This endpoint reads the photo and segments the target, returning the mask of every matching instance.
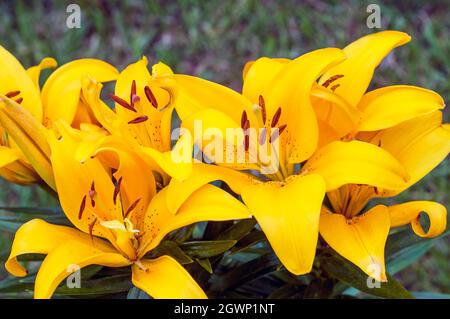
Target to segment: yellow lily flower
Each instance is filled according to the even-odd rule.
[[[41,70],[47,68],[56,66],[56,61],[50,58],[46,58],[37,66],[30,68],[27,72],[17,59],[3,47],[0,45],[0,66],[2,70],[0,78],[0,175],[10,181],[19,184],[28,184],[37,182],[41,179],[33,167],[40,162],[44,163],[40,171],[44,176],[48,161],[36,150],[40,148],[38,144],[28,152],[38,156],[30,161],[24,153],[20,151],[21,145],[25,144],[30,140],[26,137],[33,123],[30,123],[30,118],[36,119],[39,123],[42,119],[42,107],[38,82],[39,75]],[[16,117],[12,114],[19,109],[27,110],[24,112],[20,111],[17,118],[23,118],[25,126],[19,133],[21,137],[17,144],[11,136],[9,129],[18,129],[17,123],[13,119]],[[38,130],[37,133],[39,142],[42,136]],[[22,104],[21,108],[16,104]]]
[[[0,174],[10,181],[21,184],[29,184],[44,180],[52,189],[56,188],[50,164],[50,149],[46,140],[46,130],[44,126],[50,127],[53,121],[60,118],[65,119],[75,127],[80,127],[81,123],[95,123],[93,117],[89,115],[88,110],[80,98],[81,84],[81,79],[88,74],[94,77],[99,81],[110,81],[115,79],[118,73],[116,69],[103,61],[92,59],[81,59],[70,62],[60,67],[47,79],[41,93],[39,83],[40,74],[43,69],[56,67],[56,61],[51,58],[44,58],[39,65],[31,67],[25,70],[18,60],[4,48],[0,46],[0,65],[2,69],[0,89],[0,128],[1,137],[0,142],[1,149]]]
[[[358,110],[361,115],[360,121],[354,126],[341,131],[347,139],[353,138],[375,144],[388,151],[400,161],[411,178],[402,188],[395,190],[375,188],[359,185],[347,185],[327,194],[333,212],[339,214],[332,214],[325,208],[321,218],[320,232],[329,245],[343,256],[357,265],[368,274],[381,281],[385,281],[384,248],[390,228],[410,224],[417,235],[423,237],[435,237],[446,229],[446,208],[438,203],[426,201],[417,201],[386,207],[379,205],[364,213],[361,212],[370,200],[377,197],[393,197],[416,183],[447,157],[450,150],[450,130],[448,124],[442,124],[442,114],[440,110],[444,107],[444,102],[438,94],[425,89],[409,86],[391,86],[364,93],[370,82],[374,69],[393,47],[409,42],[409,36],[401,32],[385,31],[359,39],[344,49],[349,56],[345,62],[331,69],[323,78],[337,74],[344,75],[333,84],[339,86],[333,91],[342,101],[353,106],[353,111]],[[336,122],[328,118],[322,127],[323,143],[343,136],[338,134],[329,134],[330,130],[336,132]],[[425,233],[419,223],[419,215],[422,211],[428,214],[431,225],[429,231]],[[334,111],[333,104],[328,102],[329,112]],[[348,236],[349,232],[359,236]],[[316,100],[320,106],[323,102]]]
[[[442,115],[440,111],[444,106],[443,100],[437,93],[418,87],[399,85],[382,88],[364,94],[368,87],[375,69],[386,55],[395,47],[409,42],[410,38],[407,34],[395,31],[384,31],[361,38],[343,49],[348,58],[327,71],[311,91],[311,100],[318,119],[319,133],[319,145],[324,145],[337,140],[350,140],[354,139],[374,144],[394,155],[404,166],[410,178],[401,188],[395,190],[356,184],[344,185],[327,193],[331,208],[323,207],[320,222],[320,233],[332,248],[357,265],[368,274],[381,281],[386,280],[384,260],[384,248],[390,228],[410,223],[418,236],[429,237],[439,235],[446,227],[446,208],[437,203],[418,201],[387,207],[379,205],[362,214],[363,210],[371,198],[393,196],[401,192],[418,181],[442,161],[447,156],[450,149],[450,137],[448,124],[442,125]],[[254,95],[272,79],[277,77],[277,70],[292,62],[291,60],[262,58],[254,62],[248,63],[244,71],[244,92],[250,96]],[[418,223],[418,216],[421,211],[427,212],[431,220],[433,230],[425,234]],[[267,82],[261,82],[256,79],[265,77]]]
[[[49,298],[62,280],[73,272],[73,264],[82,267],[94,264],[110,267],[121,267],[132,266],[132,283],[155,298],[206,298],[205,293],[183,267],[170,256],[162,256],[153,260],[149,254],[169,232],[195,222],[211,220],[216,221],[249,218],[250,214],[245,206],[229,194],[210,185],[206,185],[192,194],[173,215],[168,209],[166,205],[168,190],[159,188],[148,165],[134,152],[126,148],[106,147],[96,152],[95,156],[84,161],[78,159],[80,149],[83,154],[85,139],[89,139],[90,134],[72,128],[66,123],[58,121],[54,123],[61,136],[50,138],[51,156],[59,198],[63,209],[66,215],[76,228],[54,225],[38,219],[33,220],[25,224],[17,231],[9,258],[6,263],[6,269],[15,276],[25,276],[28,272],[17,262],[17,256],[30,253],[42,253],[47,255],[42,264],[37,275],[35,285],[35,298]]]
[[[171,177],[182,179],[186,177],[191,173],[192,165],[192,142],[188,136],[180,138],[171,152],[171,121],[174,108],[169,92],[156,84],[155,78],[173,74],[169,67],[161,63],[153,65],[151,75],[147,67],[148,61],[144,56],[141,60],[126,67],[119,75],[116,83],[115,92],[111,97],[115,103],[115,107],[112,111],[100,98],[102,85],[91,78],[85,78],[83,82],[82,96],[97,120],[110,134],[103,143],[128,143],[160,176],[159,184],[165,185],[169,182]],[[172,158],[172,154],[179,153],[178,158]]]
[[[279,69],[268,68],[269,76],[276,74],[268,83],[266,77],[255,77],[259,88],[255,91],[245,88],[242,95],[220,85],[190,76],[176,74],[164,76],[157,79],[159,85],[170,92],[183,125],[193,133],[197,146],[218,165],[195,164],[191,176],[183,181],[172,180],[168,187],[168,193],[176,195],[167,205],[174,213],[192,191],[214,180],[224,180],[234,192],[238,193],[260,225],[276,254],[287,269],[296,275],[310,272],[313,263],[318,237],[320,212],[325,193],[350,183],[358,183],[395,189],[402,188],[407,177],[405,170],[392,155],[372,144],[358,141],[346,142],[335,141],[318,150],[319,131],[315,114],[310,99],[310,92],[319,77],[331,67],[346,58],[342,50],[329,48],[310,52],[288,63],[281,59]],[[257,150],[264,146],[275,155],[277,162],[266,172],[267,164],[259,160]],[[224,141],[219,148],[211,148],[205,133],[208,129],[214,129],[216,136],[221,136]],[[225,140],[229,127],[238,133],[237,140]],[[196,121],[201,121],[201,137],[195,137]],[[248,174],[236,170],[259,170],[260,174]],[[250,129],[256,130],[258,136],[246,135]],[[244,154],[244,161],[239,161],[239,153]],[[226,161],[217,160],[223,153]],[[253,67],[249,67],[248,74],[252,72]]]
[[[444,107],[444,101],[437,93],[423,88],[406,85],[397,85],[380,88],[365,94],[373,75],[375,69],[388,54],[394,48],[409,42],[411,38],[405,33],[397,31],[383,31],[360,38],[343,49],[347,59],[328,69],[321,77],[316,85],[311,89],[311,101],[318,120],[318,124],[320,128],[319,145],[324,145],[332,141],[342,139],[352,139],[360,132],[373,132],[391,127],[413,118],[429,114]],[[276,79],[278,70],[293,62],[288,59],[277,59],[261,58],[246,64],[243,73],[244,82],[243,93],[255,100],[259,91]]]
[[[442,114],[439,110],[430,114],[407,121],[388,129],[380,131],[367,141],[379,146],[392,154],[403,164],[409,174],[410,179],[402,188],[395,190],[383,189],[353,184],[344,186],[327,194],[331,206],[330,210],[324,207],[320,222],[320,232],[329,245],[344,257],[353,262],[368,274],[381,281],[386,280],[384,260],[384,248],[390,228],[410,224],[417,236],[429,238],[440,235],[446,228],[446,208],[441,204],[429,201],[414,201],[387,207],[379,205],[366,212],[362,211],[372,198],[394,196],[410,187],[422,178],[447,157],[450,150],[450,124],[441,124]],[[428,232],[424,232],[420,224],[419,219],[421,212],[425,212],[429,216],[430,226]],[[355,236],[347,236],[350,232]]]

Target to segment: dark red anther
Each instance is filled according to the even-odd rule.
[[[381,147],[382,144],[381,139],[378,141],[378,147]]]
[[[91,206],[94,207],[95,207],[95,202],[94,197],[96,194],[95,185],[94,180],[91,185],[91,187],[89,191],[89,196],[91,200]]]
[[[247,120],[244,125],[243,128],[245,134],[247,134],[247,131],[250,127],[250,122],[251,121]]]
[[[332,76],[323,83],[322,86],[326,88],[332,83],[340,78],[344,77],[344,75],[339,74],[337,75]]]
[[[8,92],[5,96],[8,98],[12,98],[18,96],[20,93],[20,91],[16,90],[18,91],[14,91]]]
[[[88,227],[89,229],[89,233],[92,239],[93,235],[93,229],[95,225],[95,224],[97,221],[97,217],[95,217],[92,223],[90,223]]]
[[[83,218],[82,217],[82,215],[85,209],[86,203],[86,195],[84,195],[83,199],[82,199],[79,211],[78,218],[79,219]]]
[[[127,210],[124,216],[125,219],[136,207],[139,202],[140,202],[141,198],[139,198],[134,202],[133,202]]]
[[[278,129],[279,129],[279,135],[281,135],[286,128],[287,126],[287,124],[283,124],[285,125],[281,125]]]
[[[262,145],[265,143],[267,135],[267,128],[263,128],[260,134],[259,144]]]
[[[148,100],[152,105],[154,108],[158,108],[158,104],[156,98],[151,90],[149,86],[145,86],[144,89],[145,94]]]
[[[119,195],[122,179],[122,177],[120,177],[115,186],[113,196],[113,200],[114,204],[116,204],[118,193]]]
[[[285,124],[276,129],[275,130],[271,135],[269,139],[269,143],[271,143],[275,141],[282,133],[286,128],[288,126]]]
[[[265,101],[262,95],[259,95],[259,105],[261,109],[261,113],[263,122],[264,125],[266,122],[266,112]]]
[[[279,107],[275,113],[272,119],[271,126],[272,128],[276,126],[280,118],[281,114],[281,107]]]
[[[133,80],[131,85],[130,96],[130,102],[131,106],[134,106],[134,97],[137,96],[136,93],[136,82],[137,81]]]
[[[244,137],[244,145],[245,151],[248,151],[249,150],[250,142],[250,137],[247,133]]]
[[[374,191],[376,195],[379,195],[379,191],[377,187],[374,187]]]
[[[339,86],[340,88],[340,84],[337,84],[333,85],[330,89],[334,92]]]
[[[134,108],[134,104],[140,101],[140,97],[137,95],[133,95],[131,99],[131,101]]]
[[[241,119],[241,128],[245,130],[245,128],[244,128],[248,120],[247,114],[245,110],[242,112]]]
[[[113,94],[110,95],[110,96],[113,101],[125,108],[131,111],[136,112],[136,109],[127,102],[121,98]]]
[[[138,124],[144,122],[148,120],[148,116],[142,116],[138,117],[128,122],[128,124]]]
[[[21,104],[23,100],[23,98],[21,97],[17,99],[16,102],[16,103]]]

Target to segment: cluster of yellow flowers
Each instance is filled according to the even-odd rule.
[[[207,296],[185,269],[169,255],[152,259],[148,256],[171,231],[196,222],[255,218],[282,264],[293,274],[299,275],[311,272],[319,235],[337,252],[377,280],[386,281],[384,247],[391,228],[409,224],[419,237],[435,237],[446,229],[446,208],[440,204],[428,201],[415,201],[390,206],[378,205],[366,207],[373,198],[394,197],[418,181],[445,159],[450,149],[450,125],[442,123],[443,100],[437,93],[416,86],[398,85],[379,88],[366,93],[375,69],[392,49],[408,42],[411,38],[403,32],[387,31],[365,36],[342,49],[326,48],[307,53],[293,60],[263,58],[247,63],[244,68],[242,93],[200,78],[175,73],[162,62],[153,65],[150,74],[145,57],[119,72],[111,64],[95,59],[83,59],[72,61],[56,69],[40,89],[39,82],[41,69],[56,67],[56,61],[46,57],[39,65],[26,69],[0,45],[0,175],[11,182],[23,184],[40,183],[56,192],[66,216],[76,228],[50,224],[40,219],[30,220],[17,231],[5,269],[15,276],[25,276],[28,272],[17,260],[18,256],[31,253],[47,254],[36,277],[35,298],[49,298],[63,279],[69,275],[66,268],[73,263],[82,267],[94,264],[112,267],[132,266],[132,283],[156,298],[201,298]],[[179,139],[172,145],[174,109],[181,121]],[[115,93],[108,97],[101,97],[102,83],[115,80]],[[423,211],[429,216],[430,228],[425,232],[418,220]],[[264,147],[276,161],[268,164],[258,154]],[[225,182],[238,197],[210,183],[219,180]],[[234,140],[225,139],[230,128],[237,132]],[[110,97],[116,105],[112,110],[103,100]],[[208,157],[202,161],[193,158],[196,152]],[[211,137],[216,141],[212,148]]]

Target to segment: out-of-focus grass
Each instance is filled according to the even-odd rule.
[[[61,64],[70,60],[83,57],[96,57],[106,60],[120,68],[144,55],[150,58],[151,63],[161,60],[171,65],[177,72],[198,75],[238,89],[241,85],[241,70],[246,61],[262,56],[295,57],[304,52],[326,46],[342,47],[356,38],[374,31],[366,27],[367,5],[374,1],[317,1],[255,1],[149,1],[137,0],[115,1],[71,1],[8,1],[0,3],[0,41],[27,66],[37,63],[44,56],[54,56]],[[410,44],[398,49],[386,59],[377,71],[372,86],[376,87],[392,84],[410,84],[422,86],[439,92],[448,103],[450,99],[450,84],[448,80],[450,71],[450,23],[448,17],[450,2],[441,2],[409,1],[398,4],[394,1],[377,1],[381,9],[382,29],[395,29],[404,31],[414,37]],[[410,268],[399,275],[404,284],[415,290],[450,292],[449,242],[442,239],[431,252]],[[441,201],[448,207],[450,170],[448,159],[430,175],[406,193],[402,194],[398,200],[429,199]],[[11,185],[1,182],[0,205],[48,205],[48,196],[34,188],[25,188]],[[65,22],[67,17],[66,6],[74,2],[80,5],[82,12],[81,29],[68,29]],[[448,120],[449,116],[447,111],[444,117]]]

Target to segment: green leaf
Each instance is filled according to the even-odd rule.
[[[81,288],[69,288],[63,283],[55,292],[56,295],[64,295],[79,296],[96,295],[111,294],[128,291],[132,286],[130,276],[127,274],[122,274],[120,275],[110,276],[97,279],[81,280]]]
[[[286,284],[272,292],[268,297],[270,299],[286,299],[292,297],[297,294],[298,294],[301,288],[305,288],[295,285],[290,284]]]
[[[384,283],[380,283],[380,287],[370,288],[367,284],[368,276],[356,266],[330,249],[328,249],[326,253],[320,255],[320,267],[332,277],[360,290],[369,294],[383,298],[404,299],[409,299],[414,297],[404,287],[388,274],[387,275],[388,282]]]
[[[412,292],[412,294],[415,298],[420,299],[450,299],[450,294],[446,294],[431,292]]]
[[[450,232],[448,231],[436,238],[430,239],[421,238],[413,234],[409,228],[401,230],[394,234],[390,235],[386,246],[387,264],[387,269],[389,273],[394,274],[406,268],[417,260],[432,248],[436,240],[447,236]]]
[[[23,224],[33,219],[38,218],[43,219],[49,222],[54,224],[65,225],[70,225],[69,221],[61,211],[60,208],[46,208],[24,207],[0,207],[0,229],[12,232],[14,232]]]
[[[168,255],[172,257],[177,260],[180,264],[189,264],[193,262],[193,259],[188,256],[178,245],[175,241],[165,240],[159,244],[157,248],[153,250],[152,255],[153,257],[157,257],[165,255]]]
[[[195,258],[207,258],[221,254],[231,248],[236,244],[237,240],[219,240],[215,241],[195,241],[187,242],[180,244],[180,248],[187,254]]]
[[[219,235],[216,239],[219,240],[234,240],[238,241],[248,234],[254,227],[256,224],[256,220],[254,219],[246,219],[237,222]]]
[[[248,282],[277,270],[279,266],[278,258],[273,254],[266,254],[253,259],[230,270],[222,276],[214,276],[212,281],[211,290],[218,292],[222,292],[229,289],[233,289],[243,285]]]
[[[265,240],[266,238],[265,234],[261,231],[257,230],[258,231],[253,231],[249,233],[240,240],[232,250],[233,255],[234,254],[240,252],[241,252],[254,245],[260,242]]]
[[[204,258],[206,259],[196,259],[197,263],[208,272],[211,274],[213,273],[213,270],[210,262],[208,258]]]
[[[144,291],[136,287],[132,287],[129,291],[127,295],[127,299],[151,299],[151,297]]]

